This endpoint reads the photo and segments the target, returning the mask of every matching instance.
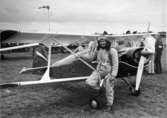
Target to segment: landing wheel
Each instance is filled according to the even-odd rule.
[[[131,87],[129,88],[130,90],[130,95],[135,96],[139,96],[141,92],[140,88],[139,90],[135,90],[135,87]]]
[[[99,91],[94,94],[95,93],[92,93],[89,100],[89,104],[92,109],[99,109],[103,108],[106,103],[105,91],[104,88],[101,88]]]
[[[92,100],[91,102],[90,100],[90,107],[94,109],[97,109],[98,108],[98,104],[96,100]]]
[[[91,99],[89,103],[89,104],[92,109],[99,109],[100,105],[99,106],[99,101],[96,99]]]
[[[89,104],[92,109],[99,109],[103,108],[106,103],[104,99],[104,97],[100,96],[96,96],[96,98],[94,98],[90,99],[90,100]]]

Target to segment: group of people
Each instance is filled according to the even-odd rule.
[[[119,62],[118,53],[116,49],[114,48],[112,48],[111,43],[105,36],[100,36],[97,41],[91,41],[88,46],[87,48],[79,48],[74,55],[75,55],[73,58],[77,57],[85,59],[92,61],[95,60],[97,61],[97,65],[96,68],[86,81],[86,84],[89,85],[90,88],[96,91],[99,91],[100,87],[100,84],[99,84],[102,79],[104,79],[103,85],[105,89],[106,103],[106,109],[111,111],[114,99],[114,81],[116,77],[118,72],[118,68]],[[161,39],[156,40],[155,38],[151,36],[146,36],[142,42],[142,46],[144,46],[143,52],[145,51],[150,52],[150,55],[151,61],[149,65],[149,70],[148,68],[149,73],[154,73],[154,59],[155,61],[155,70],[157,73],[161,73],[161,62],[162,46]],[[60,62],[56,63],[52,66],[59,66],[60,64]]]

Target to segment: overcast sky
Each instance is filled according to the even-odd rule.
[[[47,16],[48,14],[47,9],[38,9],[38,7],[45,5],[50,5],[50,14],[51,32],[64,33],[75,33],[90,34],[96,32],[102,32],[105,30],[111,33],[122,33],[127,30],[131,30],[146,31],[148,22],[152,23],[150,29],[156,32],[159,31],[164,31],[166,28],[166,20],[167,13],[165,12],[167,4],[165,0],[0,0],[0,29],[16,29],[21,31],[36,32],[48,32],[48,21]]]

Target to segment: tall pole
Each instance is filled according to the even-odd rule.
[[[48,30],[50,33],[50,13],[49,15],[50,6],[48,9]]]
[[[150,30],[150,22],[148,22],[147,31],[148,34]]]
[[[49,5],[45,5],[37,8],[40,9],[47,9],[48,11],[48,30],[50,33],[50,13],[49,15],[50,6]]]

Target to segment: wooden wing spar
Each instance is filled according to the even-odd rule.
[[[31,43],[33,44],[28,44],[17,46],[12,47],[2,48],[1,47],[0,52],[3,52],[13,50],[25,48],[30,47],[38,46],[40,44],[38,43]]]

